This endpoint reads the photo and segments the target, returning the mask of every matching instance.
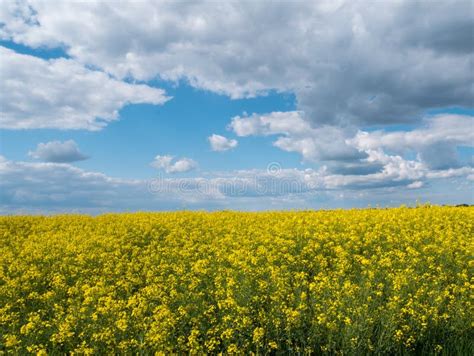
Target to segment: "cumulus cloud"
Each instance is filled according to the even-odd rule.
[[[377,151],[403,155],[414,153],[420,161],[430,169],[437,170],[443,170],[451,168],[459,168],[463,165],[458,159],[457,148],[463,146],[474,147],[474,117],[467,115],[443,114],[425,118],[422,125],[406,131],[388,131],[378,130],[369,132],[360,130],[356,131],[354,127],[341,127],[325,125],[314,127],[306,120],[303,113],[298,111],[292,111],[232,117],[229,127],[239,136],[261,136],[276,135],[274,146],[286,151],[299,153],[303,159],[311,162],[324,163],[333,173],[347,175],[362,175],[379,172],[383,167],[382,163],[377,160],[369,159]]]
[[[19,54],[9,49],[0,46],[0,55],[1,59],[0,74],[2,82],[2,94],[0,98],[0,128],[9,129],[26,129],[47,128],[99,130],[110,122],[117,119],[119,110],[127,104],[138,103],[162,104],[169,99],[163,90],[145,85],[130,84],[113,78],[103,72],[89,69],[73,60],[63,58],[46,60],[27,55]]]
[[[395,131],[391,132],[375,131],[370,133],[364,132],[360,132],[355,139],[355,144],[364,149],[374,149],[382,146],[394,150],[401,150],[434,144],[441,142],[448,142],[460,145],[473,145],[474,141],[474,116],[466,115],[444,114],[440,114],[433,117],[427,117],[422,127],[414,129],[410,131]]]
[[[150,165],[155,168],[164,170],[167,173],[182,173],[190,171],[197,167],[197,162],[189,158],[183,158],[177,159],[173,156],[169,155],[157,155],[153,161]]]
[[[401,154],[411,151],[416,153],[422,161],[426,163],[431,169],[439,169],[458,168],[461,164],[458,160],[456,148],[460,146],[474,147],[474,116],[447,114],[442,114],[429,118],[425,118],[424,123],[421,127],[413,129],[409,131],[399,131],[385,132],[380,130],[371,132],[366,132],[360,131],[349,143],[362,150],[386,149]]]
[[[346,143],[346,136],[353,132],[351,129],[325,125],[314,129],[304,117],[304,113],[297,111],[292,111],[288,112],[274,112],[266,114],[253,114],[249,116],[237,116],[232,119],[229,128],[235,132],[238,136],[279,135],[273,145],[285,151],[299,153],[306,160],[314,162],[325,161],[345,161],[358,160],[368,157],[365,153],[360,151]]]
[[[88,157],[80,152],[78,147],[74,140],[69,140],[63,142],[57,141],[53,141],[45,143],[39,143],[34,151],[29,151],[28,155],[32,158],[47,162],[61,163],[65,163],[79,161],[87,159]]]
[[[253,114],[249,116],[236,116],[232,118],[229,127],[231,129],[239,136],[264,135],[274,135],[278,134],[295,135],[305,135],[307,131],[312,129],[308,122],[303,119],[304,113],[299,111],[289,111],[287,112],[273,112],[266,114]]]
[[[229,139],[223,136],[215,134],[212,135],[207,138],[209,142],[213,151],[226,151],[234,148],[238,146],[238,141],[234,139]]]
[[[30,46],[62,47],[77,61],[100,68],[118,78],[185,80],[193,86],[237,98],[264,94],[271,90],[295,92],[299,110],[304,110],[310,122],[329,125],[362,124],[387,124],[397,122],[416,122],[420,114],[429,109],[442,107],[471,106],[473,98],[472,77],[474,23],[472,19],[472,3],[468,0],[436,1],[385,1],[368,4],[362,1],[274,2],[228,2],[220,4],[210,1],[170,3],[166,2],[86,2],[60,3],[40,0],[22,1],[6,0],[0,8],[0,37]]]

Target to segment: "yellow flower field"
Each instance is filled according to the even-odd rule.
[[[96,217],[69,215],[49,217],[0,217],[0,354],[70,354],[239,353],[366,354],[473,354],[473,308],[472,301],[474,208],[434,207],[425,206],[416,208],[376,209],[342,211],[242,213],[238,212],[196,212],[109,214]]]

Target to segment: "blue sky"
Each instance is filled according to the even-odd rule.
[[[189,157],[200,162],[200,170],[206,171],[263,168],[270,162],[277,161],[287,168],[301,166],[301,160],[296,153],[283,152],[273,147],[271,137],[250,137],[240,142],[238,150],[233,150],[224,154],[212,152],[207,137],[214,133],[232,137],[236,137],[227,128],[231,118],[245,112],[260,113],[295,110],[295,100],[293,95],[273,93],[257,98],[233,100],[226,96],[195,89],[184,83],[175,84],[163,82],[151,81],[148,85],[164,88],[173,99],[163,106],[143,104],[125,106],[120,112],[120,119],[108,125],[106,129],[99,131],[45,129],[2,131],[2,154],[14,160],[28,160],[28,151],[34,150],[38,142],[74,140],[85,154],[93,154],[93,159],[81,161],[76,165],[88,170],[100,171],[112,176],[146,179],[152,177],[156,172],[149,164],[158,153]]]
[[[56,4],[39,1],[5,1],[0,7],[0,77],[2,84],[0,127],[0,213],[37,213],[196,209],[237,209],[242,210],[364,207],[370,205],[393,206],[421,201],[442,204],[474,203],[474,114],[472,85],[473,39],[462,34],[473,30],[472,5],[469,1],[423,2],[417,5],[410,1],[374,3],[335,1],[312,3],[217,3],[101,2]],[[423,21],[409,22],[415,12]]]

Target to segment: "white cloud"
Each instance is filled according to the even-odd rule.
[[[407,188],[412,189],[418,189],[424,186],[424,183],[420,181],[416,181],[407,185]]]
[[[474,173],[474,168],[470,167],[463,167],[459,168],[448,168],[450,169],[431,171],[427,172],[426,177],[429,179],[444,179],[456,177],[466,177],[469,179]],[[473,193],[473,190],[471,190],[471,193]],[[474,187],[470,187],[474,189]]]
[[[441,114],[434,117],[426,118],[423,126],[409,131],[400,131],[388,132],[380,131],[366,132],[360,131],[353,139],[349,140],[349,143],[362,150],[387,149],[394,152],[403,154],[412,151],[418,154],[420,160],[424,161],[431,169],[440,169],[457,168],[462,163],[458,162],[456,148],[460,146],[474,147],[474,116],[447,114]]]
[[[209,142],[213,151],[226,151],[235,148],[238,144],[237,140],[233,139],[229,139],[223,136],[215,134],[212,135],[207,138]]]
[[[314,128],[310,124],[304,117],[303,113],[299,111],[292,111],[288,112],[274,112],[266,114],[254,114],[242,117],[238,116],[232,118],[229,128],[233,130],[238,136],[263,135],[263,136],[274,135],[280,135],[273,144],[284,151],[300,153],[304,160],[315,162],[337,160],[345,161],[365,158],[367,155],[361,152],[354,147],[349,145],[345,142],[346,138],[353,130],[349,129],[326,125]]]
[[[29,151],[28,155],[32,158],[47,162],[65,163],[84,160],[88,158],[88,157],[80,152],[78,147],[74,140],[69,140],[63,142],[57,141],[53,141],[45,143],[39,143],[34,151]]]
[[[414,149],[442,142],[472,146],[474,143],[474,116],[449,114],[440,114],[433,117],[425,118],[425,124],[423,127],[414,129],[410,131],[383,132],[384,131],[361,132],[355,137],[354,142],[357,146],[363,149],[375,149],[381,147],[399,151],[409,149]]]
[[[0,98],[0,128],[9,129],[24,129],[47,128],[99,130],[118,117],[118,111],[127,104],[138,103],[162,104],[169,99],[163,90],[143,85],[131,84],[114,79],[107,74],[99,71],[89,69],[72,60],[63,58],[46,60],[27,55],[19,54],[9,49],[0,46],[0,55],[1,59],[0,74],[2,81],[2,94]]]
[[[266,114],[253,114],[249,116],[237,116],[233,117],[229,126],[237,135],[242,137],[254,135],[274,135],[278,134],[295,135],[306,135],[308,131],[312,129],[309,123],[304,120],[304,113],[299,111],[289,111],[287,112],[273,112]]]
[[[433,108],[471,105],[473,96],[471,82],[472,50],[472,3],[468,0],[458,0],[437,2],[388,1],[368,3],[361,1],[274,2],[217,3],[210,1],[169,3],[165,2],[98,2],[94,1],[65,3],[37,0],[16,2],[6,0],[0,8],[0,37],[30,46],[62,46],[71,57],[83,63],[98,67],[119,78],[129,77],[146,80],[158,77],[171,80],[185,79],[192,85],[236,98],[258,95],[273,90],[295,92],[299,110],[305,111],[308,120],[329,125],[354,123],[379,124],[398,122],[416,122],[421,112]],[[422,12],[424,21],[418,19]]]
[[[458,160],[457,147],[462,146],[474,147],[474,117],[466,115],[442,114],[432,117],[425,118],[422,127],[413,128],[409,131],[356,131],[354,127],[341,127],[325,125],[314,127],[305,119],[303,112],[292,111],[263,114],[253,114],[249,116],[237,116],[232,119],[229,127],[239,136],[259,135],[264,136],[273,135],[277,136],[273,145],[285,151],[298,153],[307,161],[326,164],[333,173],[364,175],[382,170],[384,162],[371,159],[376,152],[386,152],[399,154],[403,156],[409,153],[415,153],[419,162],[434,170],[445,170],[451,168],[460,168],[463,164]]]
[[[176,160],[174,156],[166,155],[157,155],[154,160],[150,165],[155,168],[164,170],[167,173],[182,173],[190,171],[197,167],[197,163],[193,160],[189,158],[181,158]]]

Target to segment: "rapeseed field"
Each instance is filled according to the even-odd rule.
[[[240,212],[194,212],[107,214],[96,217],[69,215],[49,217],[0,217],[0,354],[184,354],[250,354],[328,354],[353,355],[376,354],[473,354],[473,260],[474,208],[421,206],[417,208],[378,209],[329,211],[244,213]]]

